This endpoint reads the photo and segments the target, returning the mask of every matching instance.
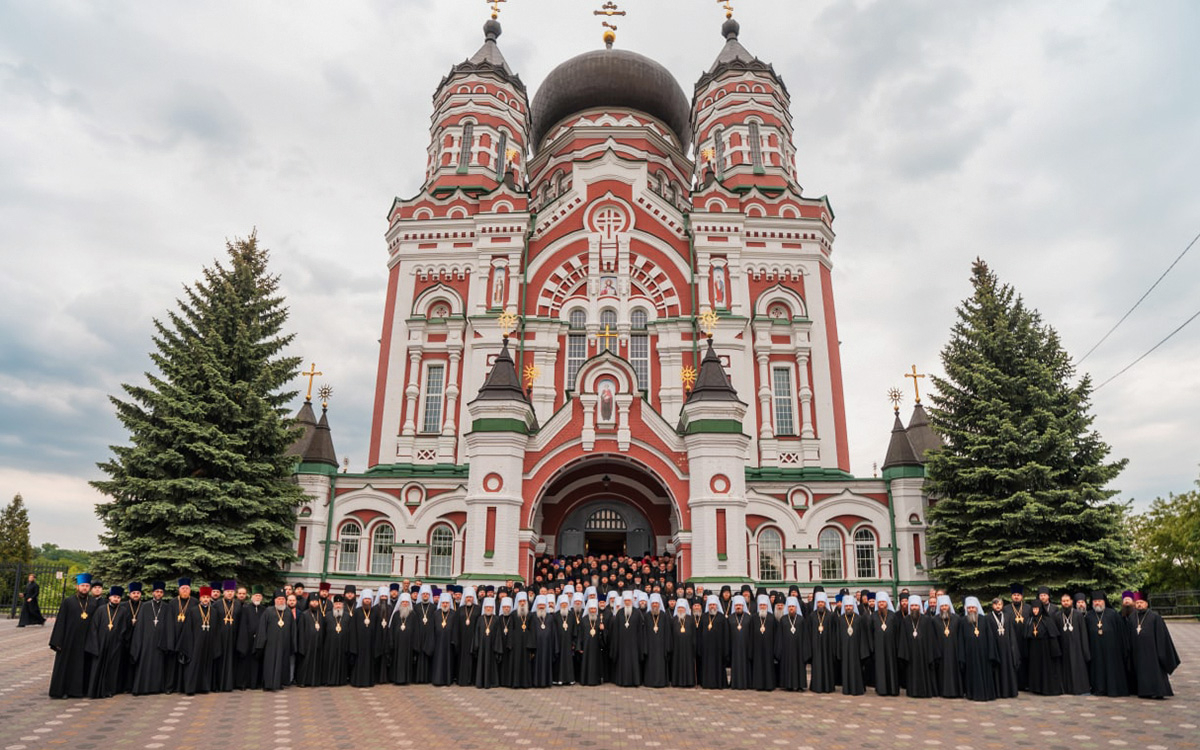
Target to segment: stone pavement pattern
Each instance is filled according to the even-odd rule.
[[[962,750],[1009,750],[1035,746],[1040,750],[1070,750],[1130,747],[1152,750],[1200,749],[1200,623],[1171,623],[1170,629],[1183,663],[1171,680],[1176,696],[1165,701],[1065,696],[1051,699],[1023,694],[1017,699],[987,703],[864,696],[603,687],[524,690],[379,686],[371,689],[290,688],[278,693],[253,692],[200,695],[119,696],[106,700],[52,700],[46,697],[53,656],[47,645],[51,628],[16,629],[14,621],[0,621],[0,750],[59,748],[78,750],[259,748],[265,750],[329,747],[332,736],[339,747],[482,750],[571,748],[674,750],[678,748],[766,749],[776,747],[800,750],[930,748]]]

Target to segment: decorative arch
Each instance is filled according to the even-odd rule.
[[[450,315],[459,316],[464,315],[464,303],[459,293],[449,286],[439,282],[422,291],[414,300],[412,308],[413,317],[427,318],[431,309],[435,303],[440,302],[448,303],[450,310]]]
[[[755,302],[755,317],[767,317],[772,303],[781,302],[787,306],[794,317],[808,318],[807,307],[803,298],[797,291],[781,284],[777,284],[760,293]]]

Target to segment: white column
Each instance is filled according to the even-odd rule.
[[[770,439],[774,437],[773,424],[771,409],[771,390],[769,364],[769,353],[760,351],[757,355],[760,385],[758,391],[758,396],[760,403],[761,418],[760,433],[760,439]]]
[[[402,429],[402,436],[415,436],[415,424],[416,404],[420,391],[421,363],[421,350],[410,351],[410,371],[409,382],[405,390],[406,400],[405,418]]]
[[[812,409],[812,390],[810,386],[808,375],[808,366],[809,356],[807,351],[798,351],[796,355],[798,375],[798,393],[800,401],[801,438],[813,438],[815,434],[813,427],[815,420]]]
[[[443,416],[442,436],[454,436],[456,432],[455,418],[457,413],[457,403],[459,392],[458,381],[458,372],[461,355],[461,350],[451,350],[449,354],[449,365],[447,371],[445,391],[446,397],[446,406]]]

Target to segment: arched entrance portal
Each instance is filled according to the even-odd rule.
[[[539,530],[545,551],[564,556],[589,555],[625,555],[636,557],[661,554],[667,551],[672,537],[678,530],[678,518],[667,490],[656,476],[644,466],[621,455],[605,454],[580,460],[567,466],[547,483],[535,511],[532,527]]]

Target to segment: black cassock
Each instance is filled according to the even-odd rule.
[[[1026,624],[1025,635],[1027,643],[1028,663],[1027,677],[1029,690],[1037,695],[1062,695],[1061,674],[1061,651],[1059,643],[1059,633],[1052,616],[1039,614],[1031,617]]]
[[[753,645],[751,640],[754,626],[753,616],[744,611],[740,614],[732,612],[728,615],[729,652],[728,661],[730,672],[729,688],[734,689],[750,689],[752,685],[752,671]]]
[[[529,618],[529,627],[533,631],[534,648],[532,662],[532,687],[550,687],[555,681],[555,664],[559,656],[559,629],[561,631],[558,614],[548,613],[543,617],[536,614]]]
[[[297,626],[295,620],[287,609],[280,613],[272,607],[261,614],[258,623],[258,628],[254,641],[255,650],[259,653],[262,667],[261,684],[262,689],[270,691],[282,689],[290,679],[291,658],[295,651],[297,636]]]
[[[577,613],[571,610],[564,613],[560,610],[557,614],[557,620],[555,634],[558,643],[553,682],[557,684],[568,685],[574,684],[576,680],[575,664],[576,642],[580,619]]]
[[[501,629],[506,639],[505,652],[501,672],[501,685],[508,687],[521,689],[533,687],[532,670],[532,658],[535,645],[532,616],[528,614],[523,616],[514,612],[506,618],[501,617]]]
[[[696,683],[696,619],[689,614],[685,614],[682,618],[676,616],[672,618],[671,626],[672,630],[671,665],[671,684],[676,687],[694,687]]]
[[[910,615],[900,619],[898,657],[906,666],[906,695],[910,697],[924,698],[937,696],[934,675],[938,645],[935,630],[935,624],[932,619],[921,615],[914,617]]]
[[[776,635],[776,657],[779,663],[778,680],[779,687],[791,691],[804,691],[807,687],[807,662],[811,659],[808,647],[807,628],[803,618],[799,613],[795,615],[786,614],[783,619],[777,622]]]
[[[1032,614],[1032,609],[1029,603],[1023,602],[1019,605],[1010,602],[1002,608],[1007,622],[1006,628],[1011,628],[1014,641],[1019,657],[1016,662],[1018,685],[1019,689],[1023,690],[1028,689],[1028,641],[1025,637]]]
[[[729,622],[722,612],[712,613],[705,611],[698,628],[697,664],[701,688],[709,689],[724,689],[729,687],[725,671],[730,657],[729,630]]]
[[[387,598],[382,598],[373,608],[372,619],[377,620],[379,625],[379,646],[374,653],[374,684],[385,684],[392,681],[391,672],[392,657],[391,650],[392,643],[390,629],[393,614],[396,605]]]
[[[781,624],[771,612],[765,615],[757,614],[753,617],[751,633],[752,662],[751,686],[757,690],[769,691],[775,689],[777,674],[775,661],[777,648],[778,629]]]
[[[645,645],[645,659],[643,667],[642,684],[649,687],[667,687],[670,683],[670,661],[673,648],[673,622],[669,615],[661,610],[657,613],[649,612],[643,614],[643,641]]]
[[[1116,611],[1105,607],[1098,616],[1094,610],[1089,611],[1085,619],[1091,657],[1089,671],[1092,694],[1119,697],[1129,695],[1126,668],[1129,658],[1129,648],[1128,629]]]
[[[379,653],[385,650],[384,641],[384,631],[379,617],[374,610],[361,607],[356,609],[351,620],[351,636],[349,645],[350,663],[349,684],[355,687],[369,687],[374,686],[378,668],[376,660]]]
[[[505,641],[499,615],[491,614],[482,614],[474,620],[474,635],[471,648],[475,660],[476,668],[474,683],[477,688],[494,688],[500,685],[500,667],[505,648]]]
[[[959,630],[962,626],[962,619],[951,611],[946,617],[940,613],[932,619],[934,624],[937,645],[935,651],[935,686],[936,694],[944,698],[960,698],[963,694],[961,667],[958,651],[959,641]]]
[[[612,670],[610,680],[613,684],[624,687],[637,686],[641,684],[641,660],[645,654],[644,627],[644,614],[635,607],[630,609],[628,614],[622,606],[612,615],[608,627],[608,638],[607,643]]]
[[[112,604],[106,601],[97,608],[90,620],[86,649],[92,657],[92,663],[88,691],[88,698],[108,698],[120,692],[122,671],[126,655],[126,647],[129,619],[127,608],[120,604]]]
[[[198,608],[197,600],[190,597],[186,598],[176,597],[167,603],[166,627],[164,644],[165,658],[165,668],[163,680],[163,690],[168,693],[186,691],[185,668],[185,656],[180,653],[179,645],[185,633],[191,626],[190,621],[197,616]]]
[[[55,658],[48,695],[53,698],[86,698],[92,658],[86,651],[90,622],[92,603],[88,597],[76,594],[64,599],[56,617],[49,644],[51,649],[55,651]]]
[[[838,640],[836,630],[837,617],[827,609],[814,608],[813,613],[807,618],[808,632],[812,669],[810,688],[814,693],[833,693],[840,676],[837,655]]]
[[[1140,612],[1135,610],[1129,620],[1132,641],[1131,656],[1132,666],[1136,676],[1137,695],[1144,698],[1160,698],[1173,695],[1168,676],[1179,666],[1180,660],[1164,620],[1154,611],[1148,609]]]
[[[976,701],[990,701],[996,698],[996,688],[995,669],[1001,659],[994,631],[985,620],[987,616],[981,613],[977,615],[977,621],[972,623],[966,615],[959,620],[957,652],[960,667],[962,671],[962,681],[963,693],[968,699]]]
[[[348,684],[349,674],[348,664],[350,643],[352,639],[350,617],[344,610],[340,617],[331,608],[325,616],[323,624],[323,635],[320,653],[322,684],[326,686],[342,686]]]
[[[431,667],[434,643],[434,630],[436,615],[436,609],[432,603],[416,603],[413,608],[415,617],[412,626],[414,630],[413,639],[413,646],[415,666],[411,682],[415,684],[426,684],[430,682],[431,676]]]
[[[997,660],[994,672],[995,693],[997,698],[1016,698],[1019,692],[1018,671],[1021,655],[1017,644],[1020,639],[1014,630],[1010,612],[1003,608],[1000,612],[990,611],[983,617],[997,645]]]
[[[1088,663],[1090,659],[1090,646],[1086,632],[1086,627],[1083,613],[1073,607],[1067,610],[1060,609],[1052,616],[1060,634],[1059,642],[1061,653],[1061,670],[1062,690],[1064,694],[1081,695],[1090,693],[1090,679],[1088,671]]]
[[[308,606],[297,618],[296,652],[294,681],[296,685],[304,687],[315,687],[324,685],[324,666],[321,653],[324,634],[323,620],[319,607]]]
[[[255,642],[261,619],[269,608],[267,604],[246,603],[241,608],[236,626],[235,649],[238,657],[235,666],[235,687],[240,690],[261,688],[262,679],[262,653],[256,649]]]
[[[598,613],[593,620],[590,616],[583,617],[579,628],[576,647],[580,654],[580,670],[577,678],[580,685],[594,686],[602,684],[604,680],[606,655],[604,645],[606,633],[604,626],[604,620]]]
[[[22,605],[17,627],[24,627],[32,625],[44,625],[45,619],[41,612],[38,600],[40,589],[35,580],[26,585],[22,598]]]
[[[129,638],[129,655],[131,670],[130,692],[134,695],[156,694],[162,692],[166,656],[164,648],[168,626],[166,621],[167,603],[161,600],[143,601],[138,609],[136,618],[131,617],[131,626]]]
[[[454,660],[454,649],[453,638],[456,619],[453,609],[443,611],[440,607],[433,613],[431,619],[433,638],[433,650],[431,656],[431,664],[430,683],[436,686],[446,686],[451,684],[456,676],[457,666]]]
[[[406,615],[401,611],[397,611],[391,616],[387,630],[388,632],[391,682],[398,685],[406,685],[411,682],[415,668],[415,657],[413,651],[414,636],[417,632],[414,623],[415,615],[410,608]]]
[[[900,680],[898,656],[898,639],[901,626],[901,617],[889,609],[882,614],[877,610],[871,614],[866,625],[869,649],[872,655],[875,691],[879,695],[892,696],[899,695],[901,681]]]
[[[454,628],[452,640],[457,666],[456,682],[462,686],[474,685],[475,669],[475,657],[473,650],[474,627],[480,611],[480,606],[475,604],[461,606],[455,613]]]
[[[211,692],[214,661],[220,657],[220,647],[213,620],[217,619],[217,613],[212,605],[197,604],[193,613],[189,615],[178,630],[176,642],[176,650],[183,675],[182,690],[186,695]]]
[[[837,617],[835,624],[842,691],[844,695],[864,695],[865,687],[862,665],[870,652],[870,643],[867,625],[867,619],[853,613],[847,614],[843,613]]]
[[[214,614],[212,624],[219,642],[220,657],[214,662],[214,670],[212,680],[212,690],[218,692],[230,692],[235,688],[237,663],[236,654],[236,645],[238,621],[241,617],[242,603],[235,600],[226,601],[223,597],[212,604]]]

